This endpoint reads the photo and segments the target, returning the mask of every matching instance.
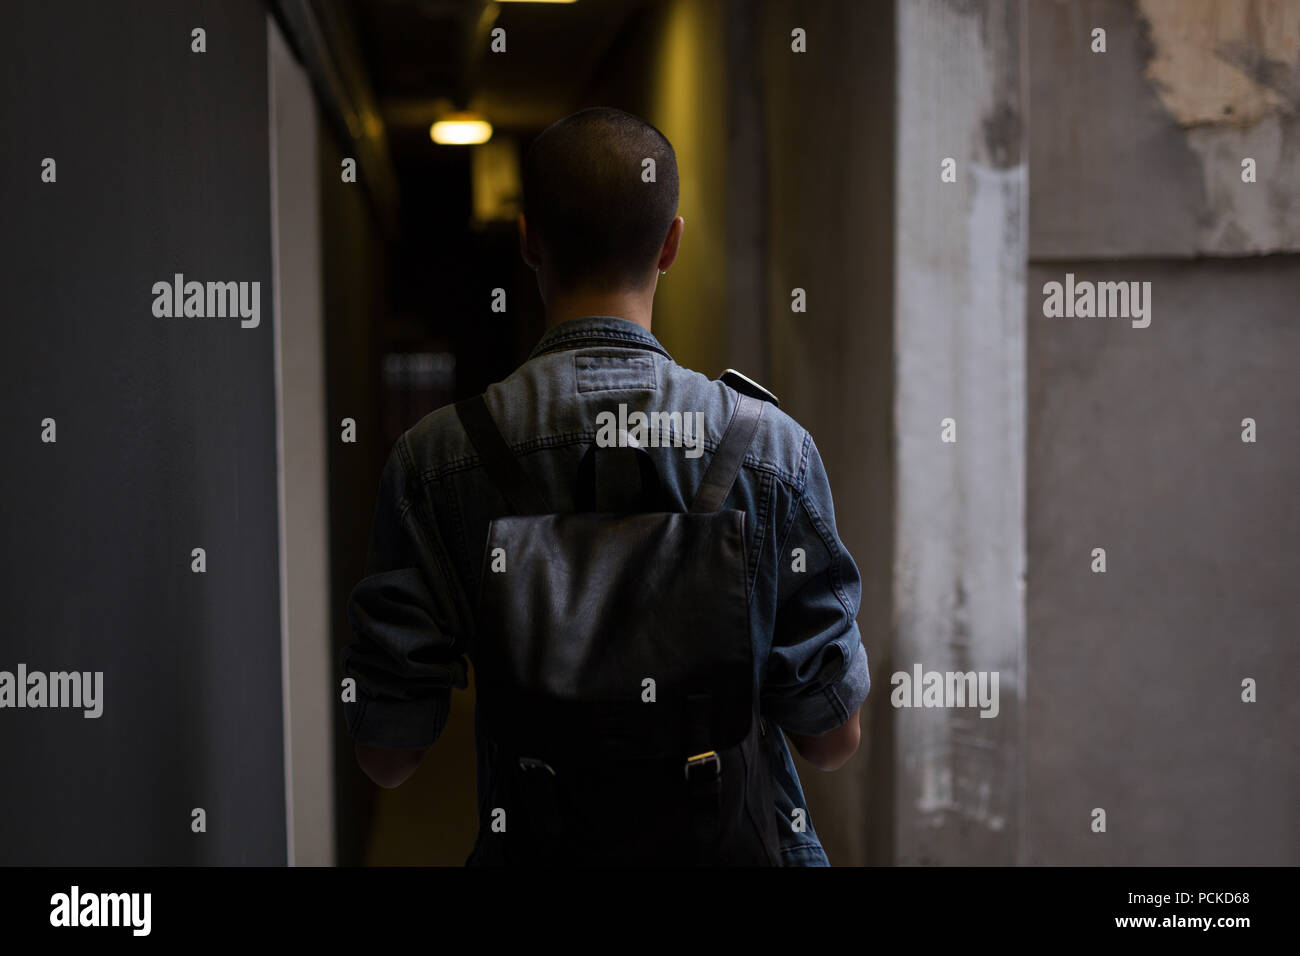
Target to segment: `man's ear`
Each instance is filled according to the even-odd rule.
[[[536,271],[540,264],[535,250],[530,248],[534,238],[529,232],[525,216],[521,211],[518,217],[518,224],[521,255],[526,265]]]
[[[680,242],[684,226],[684,217],[676,216],[671,225],[661,251],[657,267],[660,272],[667,271],[677,257]]]

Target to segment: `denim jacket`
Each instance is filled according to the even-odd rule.
[[[349,600],[349,620],[358,639],[343,651],[344,676],[356,679],[356,701],[344,703],[349,730],[356,742],[378,747],[421,749],[437,741],[448,717],[451,689],[467,687],[466,651],[489,521],[511,511],[484,471],[452,406],[429,413],[396,442],[383,473],[366,573]],[[769,403],[725,507],[745,510],[755,674],[764,722],[801,735],[821,735],[844,724],[864,701],[869,689],[868,665],[856,621],[861,589],[858,569],[837,535],[830,486],[811,434]],[[625,319],[593,315],[552,326],[519,370],[485,390],[486,403],[504,437],[539,490],[557,513],[576,510],[574,480],[584,450],[596,440],[600,413],[665,412],[682,412],[683,435],[664,434],[646,450],[654,459],[672,510],[686,511],[739,398],[731,387],[676,364],[652,333]],[[827,866],[784,735],[770,732],[763,738],[772,750],[777,822],[785,866]],[[492,770],[480,738],[477,749],[480,811]],[[702,420],[702,449],[686,429]]]

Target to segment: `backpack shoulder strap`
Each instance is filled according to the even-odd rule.
[[[731,419],[720,443],[709,464],[700,487],[690,507],[692,513],[719,511],[729,494],[754,436],[763,410],[764,402],[749,395],[739,393],[738,401]]]
[[[490,479],[518,515],[540,515],[552,512],[545,500],[510,449],[492,417],[481,394],[457,403],[455,407],[458,416],[478,454]]]

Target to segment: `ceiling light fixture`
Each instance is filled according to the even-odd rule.
[[[430,129],[430,136],[433,142],[443,145],[473,145],[485,143],[492,137],[493,128],[480,114],[469,112],[451,113],[433,124]]]

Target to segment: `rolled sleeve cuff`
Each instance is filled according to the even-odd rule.
[[[828,681],[815,683],[803,694],[796,698],[783,701],[778,712],[772,714],[782,728],[789,732],[806,736],[821,736],[843,725],[864,702],[870,689],[869,665],[858,627],[855,622],[850,629],[830,645],[839,650],[842,663],[838,676]]]
[[[425,749],[437,741],[445,727],[450,708],[450,689],[416,700],[395,700],[371,697],[360,694],[357,702],[345,705],[349,732],[357,744],[389,749]]]
[[[791,846],[786,846],[781,848],[783,867],[830,867],[830,862],[822,846],[818,843],[802,843]]]

